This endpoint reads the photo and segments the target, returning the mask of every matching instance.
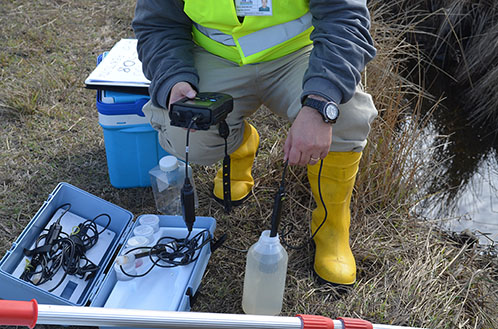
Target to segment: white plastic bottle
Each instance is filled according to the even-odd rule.
[[[269,315],[276,315],[281,312],[284,292],[287,268],[288,256],[286,251],[280,243],[278,234],[274,237],[270,237],[270,230],[265,230],[261,235],[258,241],[250,247],[247,256],[242,303],[242,308],[246,314]]]

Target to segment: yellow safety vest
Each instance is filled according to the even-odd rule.
[[[184,0],[184,10],[193,22],[193,38],[196,43],[211,53],[242,65],[272,60],[284,56],[312,43],[309,37],[312,30],[312,18],[309,9],[309,0],[272,0],[272,16],[245,16],[243,23],[239,22],[233,0]]]

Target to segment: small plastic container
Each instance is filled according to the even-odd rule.
[[[137,274],[135,262],[135,256],[133,253],[129,253],[129,254],[118,256],[114,264],[114,268],[116,275],[118,281],[128,281],[134,278],[128,275],[135,275]]]
[[[152,244],[154,241],[154,229],[152,226],[148,225],[140,225],[136,227],[135,227],[133,231],[134,235],[138,237],[138,236],[142,236],[146,238],[147,238],[148,242],[147,244]]]
[[[129,238],[126,244],[126,248],[133,249],[131,248],[143,247],[147,247],[149,243],[149,241],[147,237],[143,236],[133,236]]]
[[[244,282],[242,305],[244,312],[248,314],[265,315],[277,315],[281,312],[284,292],[287,268],[288,256],[286,251],[280,243],[278,234],[274,237],[270,237],[270,230],[265,230],[261,235],[259,239],[255,244],[251,246],[247,254],[247,258]]]
[[[181,196],[181,189],[183,186],[185,178],[185,163],[181,162],[175,157],[170,155],[164,157],[159,161],[159,165],[150,170],[149,173],[157,210],[163,214],[174,215],[182,215]],[[193,182],[192,171],[191,167],[189,166],[188,174],[195,191],[195,186]]]
[[[139,219],[140,226],[141,225],[148,225],[152,227],[155,233],[159,231],[159,217],[156,215],[148,214],[146,215],[142,215]]]

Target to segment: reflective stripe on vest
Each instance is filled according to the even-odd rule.
[[[208,28],[194,22],[194,24],[198,31],[200,32],[209,38],[217,42],[227,46],[236,46],[235,42],[232,36],[215,29]]]
[[[293,38],[304,32],[312,26],[312,14],[309,12],[295,20],[262,29],[239,38],[238,41],[240,48],[246,58],[257,53],[273,47]],[[197,30],[212,40],[227,46],[237,46],[232,36],[224,33],[216,29],[207,28],[196,23],[194,23]]]

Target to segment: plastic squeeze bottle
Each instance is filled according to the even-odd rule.
[[[284,292],[287,268],[288,256],[286,251],[280,243],[278,235],[270,236],[270,230],[265,230],[261,235],[258,241],[250,247],[247,256],[242,303],[242,307],[245,313],[249,314],[266,315],[276,315],[281,312]]]
[[[166,156],[161,158],[158,165],[149,172],[156,205],[159,212],[170,215],[181,215],[182,211],[180,196],[180,193],[184,176],[179,165],[177,157],[172,156]]]

